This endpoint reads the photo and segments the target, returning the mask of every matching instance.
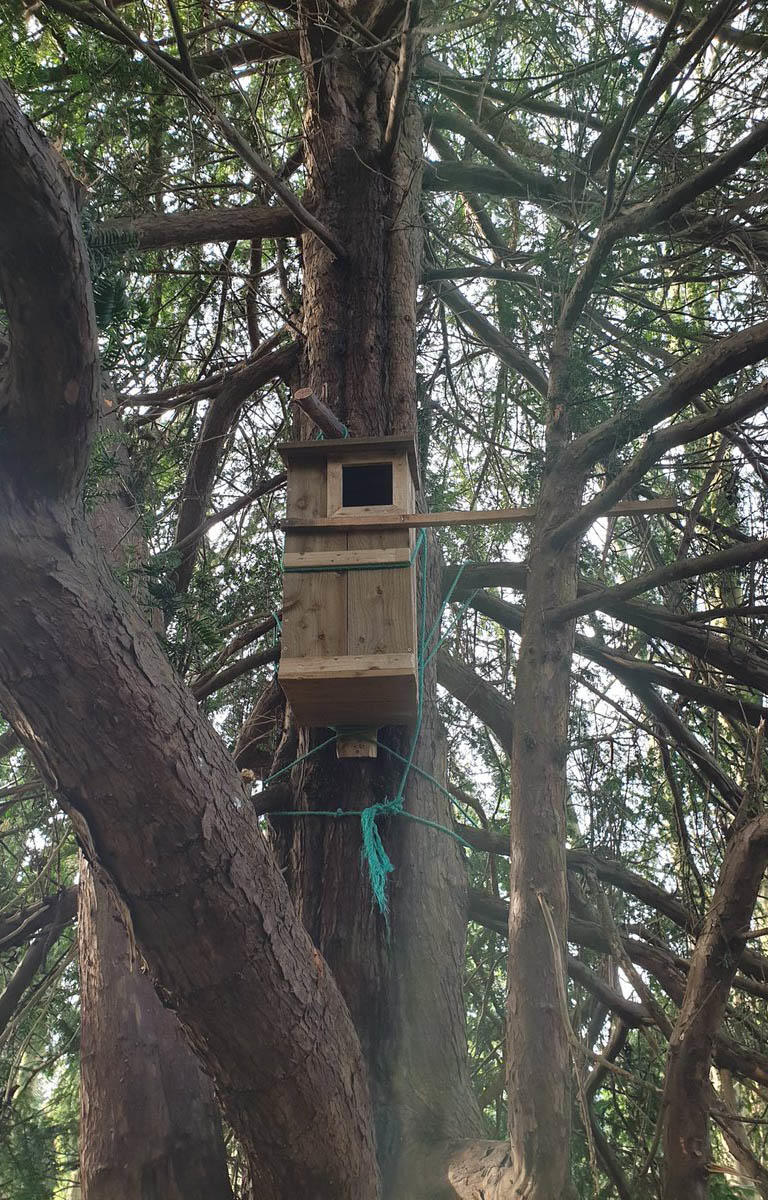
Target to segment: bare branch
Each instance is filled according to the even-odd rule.
[[[407,0],[404,14],[398,61],[395,72],[395,78],[391,97],[387,123],[382,144],[382,157],[385,167],[391,161],[396,149],[409,92],[414,66],[414,62],[419,40],[416,30],[420,14],[420,0]]]
[[[587,593],[568,605],[550,611],[547,618],[554,623],[569,620],[593,611],[606,601],[627,600],[639,594],[665,585],[671,582],[727,570],[768,557],[768,538],[741,544],[709,554],[677,561],[612,588],[599,589],[591,594]]]
[[[471,305],[458,288],[450,284],[442,283],[437,290],[440,300],[448,306],[476,336],[504,362],[529,382],[533,388],[543,396],[547,394],[547,379],[543,371]]]
[[[288,372],[297,360],[298,346],[294,343],[286,348],[259,357],[232,376],[208,409],[195,448],[191,457],[183,490],[176,532],[176,545],[184,548],[181,562],[175,572],[176,591],[185,592],[192,578],[197,547],[204,530],[204,516],[217,468],[224,449],[225,439],[242,405],[255,390],[277,376]]]
[[[248,492],[224,508],[213,513],[181,540],[174,543],[169,552],[174,552],[178,553],[197,543],[204,534],[213,526],[231,517],[250,505],[256,500],[277,490],[286,483],[287,477],[285,472],[262,481]]]
[[[193,684],[191,690],[196,699],[200,701],[219,690],[243,675],[259,667],[279,661],[279,647],[275,646],[244,657],[225,667],[205,681],[197,685]]]

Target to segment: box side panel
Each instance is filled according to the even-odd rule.
[[[322,657],[347,654],[347,581],[345,572],[323,571],[319,572],[287,572],[283,578],[282,655],[287,658]],[[289,516],[326,516],[326,465],[321,459],[304,464],[293,466],[288,471],[287,512]],[[290,554],[347,549],[347,535],[343,531],[327,533],[286,534],[285,553]]]

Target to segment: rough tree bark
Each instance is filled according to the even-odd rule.
[[[231,1200],[224,1142],[212,1088],[183,1037],[175,1015],[163,1007],[150,978],[132,958],[128,936],[106,888],[98,884],[88,863],[82,858],[78,919],[81,1007],[81,1082],[80,1181],[84,1200]]]
[[[0,700],[17,733],[72,816],[90,858],[102,864],[156,979],[216,1082],[222,1103],[249,1156],[255,1184],[264,1200],[295,1194],[338,1200],[374,1200],[378,1187],[367,1085],[357,1037],[338,989],[295,913],[281,876],[244,799],[240,778],[223,747],[172,670],[137,607],[119,587],[86,526],[79,494],[100,403],[97,340],[85,251],[72,200],[57,157],[20,113],[7,88],[0,85],[0,286],[12,337],[0,395],[0,574],[4,619],[0,643]]]
[[[390,885],[390,935],[373,904],[366,870],[360,861],[360,827],[358,821],[280,820],[277,841],[291,891],[316,945],[325,956],[346,999],[360,1037],[370,1077],[384,1195],[399,1200],[455,1194],[448,1185],[446,1161],[434,1148],[480,1133],[479,1115],[468,1081],[462,985],[466,920],[464,869],[455,842],[435,831],[398,817],[382,822],[383,839],[395,869]],[[383,170],[384,142],[394,81],[392,65],[382,55],[355,55],[341,41],[332,51],[317,28],[305,23],[300,40],[310,99],[305,124],[309,195],[313,211],[346,247],[346,259],[339,263],[317,239],[304,237],[304,352],[301,383],[322,397],[354,435],[416,434],[415,309],[421,254],[419,203],[421,180],[421,128],[416,112],[408,107],[392,156]],[[291,775],[296,809],[362,809],[393,794],[403,767],[381,750],[377,760],[336,760],[332,749],[305,762]],[[435,676],[430,669],[425,684],[424,716],[416,762],[439,778],[443,772],[444,744],[435,708]],[[406,809],[450,828],[450,807],[435,788],[411,776],[406,795]],[[382,730],[379,735],[401,753],[407,753],[408,739],[402,730]],[[441,573],[431,568],[428,607],[435,616]],[[299,751],[307,747],[305,731],[301,731]]]
[[[664,1200],[705,1200],[709,1193],[711,1087],[709,1079],[715,1040],[746,938],[759,890],[768,862],[768,814],[761,813],[731,835],[713,899],[693,954],[682,1006],[670,1043],[663,1104]]]
[[[174,1014],[163,1006],[115,907],[107,887],[102,884],[85,856],[81,854],[78,905],[78,938],[81,1026],[81,1060],[80,1183],[84,1200],[197,1200],[201,1195],[216,1200],[232,1200],[221,1123],[210,1080],[202,1072]],[[117,468],[96,504],[89,523],[106,558],[117,565],[138,564],[145,559],[145,544],[123,477],[128,467],[126,450],[117,440],[114,451]],[[102,427],[107,433],[120,434],[111,395],[105,391],[105,410]]]
[[[559,551],[550,546],[549,534],[580,504],[582,479],[558,470],[558,455],[566,437],[565,416],[555,416],[548,430],[546,464],[531,549],[517,672],[511,755],[509,955],[507,994],[507,1044],[509,1123],[516,1189],[512,1194],[530,1200],[549,1200],[567,1195],[569,1171],[570,1110],[567,1014],[559,1000],[566,975],[566,935],[568,908],[565,844],[567,785],[565,776],[574,622],[551,629],[544,614],[549,607],[575,598],[577,586],[578,544]]]

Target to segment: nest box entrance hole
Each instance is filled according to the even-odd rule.
[[[370,463],[342,464],[342,508],[348,508],[389,505],[393,504],[393,462],[375,462]]]

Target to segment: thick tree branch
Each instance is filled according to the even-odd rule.
[[[398,59],[382,147],[382,157],[385,167],[390,163],[396,149],[409,93],[419,39],[416,29],[420,16],[421,0],[406,0]]]
[[[661,385],[647,396],[573,441],[563,454],[562,469],[588,470],[602,457],[637,437],[658,422],[674,415],[709,388],[743,368],[760,362],[768,353],[768,320],[726,337],[715,340],[699,354],[684,364],[669,382]],[[764,382],[722,408],[704,418],[695,418],[685,432],[685,439],[704,435],[699,430],[713,431],[760,410],[768,398],[768,383]],[[654,451],[662,436],[680,436],[670,430],[649,438]],[[635,476],[625,488],[623,477],[619,485],[622,496]],[[610,491],[607,487],[600,495],[601,505]],[[554,535],[559,543],[565,535],[559,531]],[[710,426],[703,423],[716,420],[723,423]],[[578,514],[579,523],[589,505]]]
[[[203,682],[191,684],[191,691],[197,700],[201,701],[249,672],[267,664],[277,662],[279,658],[279,647],[275,646],[246,656],[225,667]]]
[[[618,220],[621,235],[634,234],[647,231],[678,214],[705,192],[724,183],[732,177],[739,168],[747,163],[768,145],[768,120],[759,123],[743,138],[699,172],[694,173],[653,201],[641,203],[631,207]]]
[[[14,730],[10,729],[0,735],[0,761],[12,753],[20,744],[19,740]]]
[[[94,227],[93,238],[108,237],[115,234],[129,235],[135,238],[137,252],[201,244],[211,242],[276,237],[297,236],[302,228],[295,216],[285,207],[242,206],[237,207],[202,209],[108,220]]]
[[[641,593],[664,586],[670,582],[697,577],[701,575],[733,569],[768,557],[768,538],[751,542],[743,543],[706,555],[682,559],[612,588],[601,589],[591,595],[587,594],[568,605],[550,612],[549,619],[553,622],[569,620],[593,611],[600,606],[601,598],[608,601],[627,600]]]
[[[55,918],[51,926],[35,939],[24,954],[0,997],[0,1039],[7,1027],[35,976],[45,960],[47,954],[61,932],[71,922],[71,918],[65,922]]]
[[[678,1007],[682,1006],[685,987],[685,977],[690,963],[660,946],[623,934],[621,943],[630,960],[658,980],[665,992]],[[723,1033],[718,1031],[715,1041],[714,1062],[764,1086],[768,1086],[768,1055],[756,1050],[745,1048]],[[506,935],[509,917],[507,901],[471,889],[469,895],[469,919],[502,935]],[[606,955],[613,954],[610,938],[600,924],[570,916],[568,926],[568,941]],[[737,986],[764,998],[768,995],[768,988],[740,977]]]
[[[203,54],[193,56],[192,62],[196,73],[200,78],[219,71],[229,71],[236,67],[277,60],[283,58],[299,58],[299,37],[297,29],[285,29],[229,44]]]
[[[0,290],[10,326],[10,349],[4,376],[0,380],[0,470],[14,477],[19,485],[53,495],[69,494],[78,486],[85,472],[89,432],[98,415],[99,369],[96,323],[91,295],[88,260],[72,190],[63,161],[23,115],[6,83],[0,81]]]
[[[0,522],[0,586],[6,619],[0,639],[0,689],[3,707],[19,730],[28,730],[28,748],[73,816],[83,843],[113,876],[143,953],[190,1035],[193,1045],[215,1075],[229,1119],[246,1145],[260,1145],[258,1185],[263,1197],[311,1193],[328,1200],[374,1200],[375,1163],[364,1072],[355,1031],[337,989],[293,909],[284,882],[259,831],[240,800],[242,785],[229,756],[171,667],[137,607],[124,595],[85,531],[65,513],[33,516],[5,495]],[[291,1137],[297,1111],[307,1114],[300,1144]],[[259,1039],[253,1039],[252,1013],[259,1012]],[[279,1154],[264,1154],[263,1146],[280,1146]],[[34,608],[19,597],[37,596]],[[120,721],[115,722],[115,697],[120,704]]]
[[[720,431],[761,411],[768,403],[768,379],[731,402],[701,416],[673,424],[659,431],[650,433],[641,447],[608,485],[551,535],[554,545],[563,545],[574,536],[578,536],[642,479],[652,465],[670,449],[680,445],[692,443],[701,438]],[[681,403],[674,402],[678,410],[703,391],[703,386],[692,397],[686,394]],[[663,386],[647,398],[646,404],[662,397]],[[660,418],[653,416],[648,421],[649,426]],[[763,353],[768,349],[768,339],[765,339]],[[672,415],[666,410],[663,416]],[[620,440],[627,441],[621,433]]]
[[[768,54],[768,36],[760,33],[742,29],[732,24],[723,24],[716,29],[712,36],[712,40],[741,47],[748,50]],[[672,9],[660,0],[635,0],[637,6],[662,21],[668,21]],[[695,24],[695,17],[689,13],[683,13],[680,18],[680,22],[683,27],[690,28]]]
[[[307,210],[291,189],[272,169],[266,161],[218,108],[209,95],[200,85],[185,74],[180,63],[151,43],[140,38],[114,11],[98,0],[90,0],[91,8],[100,15],[101,25],[110,31],[110,36],[136,53],[143,55],[177,87],[181,93],[193,101],[203,116],[213,128],[218,130],[259,179],[282,201],[303,228],[312,232],[339,258],[343,259],[345,251],[335,236]],[[78,25],[82,18],[81,6],[65,0],[45,0],[46,4],[65,14]]]
[[[705,48],[715,35],[717,31],[737,7],[733,0],[721,0],[716,4],[675,50],[669,59],[654,76],[636,99],[630,110],[631,120],[635,122],[649,111],[680,75],[688,64]],[[626,134],[628,125],[626,113],[616,118],[598,138],[588,154],[584,169],[587,176],[597,173],[607,160],[622,133]],[[667,23],[676,15],[671,8],[666,16]]]
[[[475,192],[488,195],[508,197],[537,204],[549,203],[548,196],[539,195],[540,186],[537,173],[522,167],[514,174],[494,166],[456,161],[424,162],[423,186],[425,191],[442,192]],[[547,180],[546,193],[551,193],[554,183],[546,176],[541,177]]]
[[[570,199],[567,187],[558,179],[520,164],[495,140],[467,116],[454,110],[436,109],[425,116],[425,120],[438,128],[458,133],[484,154],[505,175],[515,184],[526,197],[535,201],[546,201],[566,204]]]
[[[656,607],[617,601],[609,607],[611,614],[655,637],[686,650],[751,689],[768,690],[768,668],[760,657],[735,648],[725,637],[680,621],[677,615]],[[633,690],[635,681],[639,686],[655,683],[743,721],[755,724],[766,714],[762,705],[728,695],[652,663],[647,663],[606,647],[599,640],[576,634],[575,653],[607,669]],[[470,602],[472,606],[503,627],[519,633],[522,626],[522,609],[485,591],[479,591]],[[497,585],[523,577],[520,564],[489,564],[485,567],[467,567],[466,587],[471,580],[492,579],[495,573]],[[465,581],[463,577],[458,592],[464,596]],[[519,586],[511,581],[505,586]]]
[[[205,529],[205,513],[218,466],[225,447],[225,440],[242,405],[255,390],[274,378],[287,373],[297,361],[298,347],[295,343],[283,349],[259,357],[231,377],[208,408],[190,461],[182,495],[174,545],[183,548],[181,561],[174,573],[176,592],[181,593],[186,591],[191,581],[198,546]],[[274,479],[268,482],[270,491],[276,485]]]
[[[77,910],[77,887],[73,886],[56,895],[44,899],[37,904],[26,907],[0,920],[0,951],[16,947],[27,941],[31,935],[54,923],[62,926],[74,920]]]
[[[508,751],[511,744],[513,719],[513,705],[495,688],[464,663],[457,659],[443,648],[436,657],[438,683],[480,719],[494,734],[503,748]]]
[[[443,282],[436,290],[440,300],[450,308],[471,331],[498,357],[526,380],[542,397],[547,395],[547,379],[543,371],[516,347],[514,343],[493,326],[479,311],[472,306],[456,286]]]
[[[664,1098],[665,1200],[704,1200],[709,1193],[709,1074],[717,1032],[724,1015],[727,1001],[768,860],[768,814],[762,813],[730,838],[715,893],[691,961],[682,1007],[670,1044]]]

